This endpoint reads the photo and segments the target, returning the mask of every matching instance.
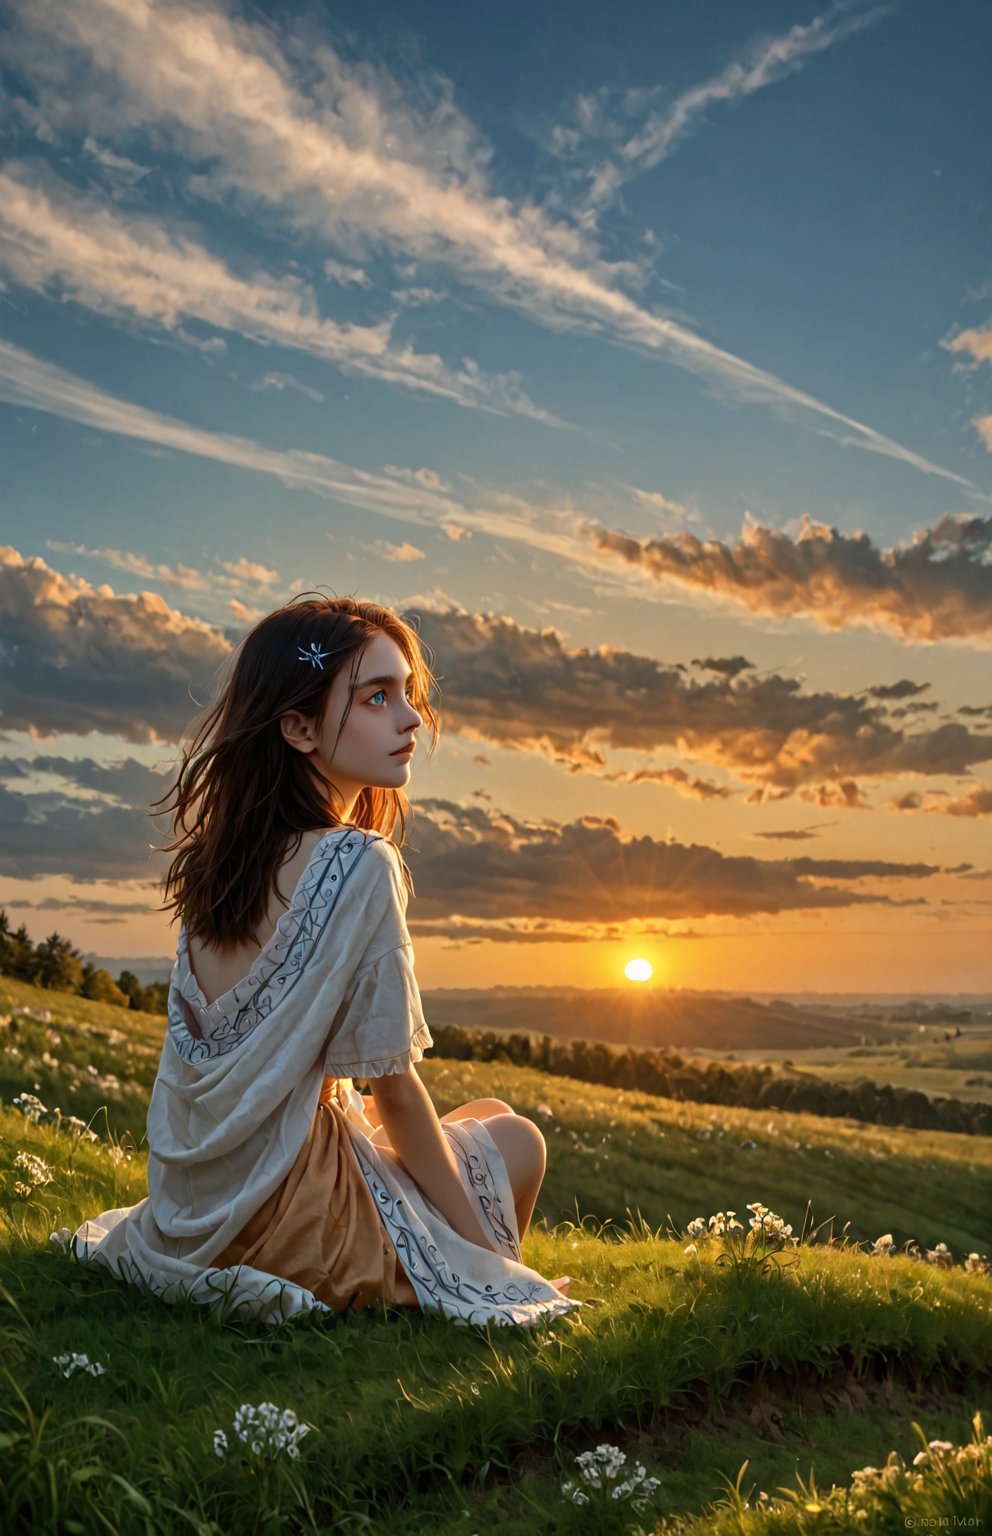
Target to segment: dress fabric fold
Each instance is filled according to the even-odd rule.
[[[321,1100],[308,1137],[285,1180],[214,1262],[219,1269],[243,1264],[293,1281],[335,1312],[397,1303],[397,1251],[380,1219],[370,1191],[351,1148],[345,1111],[334,1101]]]
[[[318,840],[289,904],[246,978],[208,1004],[190,967],[185,927],[181,925],[169,992],[166,1036],[148,1111],[148,1196],[134,1206],[104,1212],[81,1225],[73,1242],[78,1260],[96,1263],[167,1301],[186,1299],[276,1323],[302,1312],[396,1305],[397,1285],[405,1272],[421,1309],[467,1324],[536,1325],[582,1306],[521,1261],[513,1195],[502,1155],[482,1120],[468,1118],[441,1123],[463,1184],[499,1252],[489,1252],[457,1234],[370,1125],[353,1082],[404,1071],[434,1045],[421,1006],[406,918],[407,890],[395,844],[376,832],[337,827]]]

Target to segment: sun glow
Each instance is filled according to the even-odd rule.
[[[653,968],[648,961],[639,958],[630,960],[625,967],[624,973],[627,979],[636,982],[642,982],[650,979],[653,974]]]

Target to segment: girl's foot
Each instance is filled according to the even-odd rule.
[[[562,1275],[548,1282],[566,1296],[569,1294],[569,1288],[571,1277],[566,1275]]]

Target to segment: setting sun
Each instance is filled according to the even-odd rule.
[[[653,968],[649,962],[643,959],[633,959],[625,966],[624,974],[628,980],[640,982],[650,979],[653,974]]]

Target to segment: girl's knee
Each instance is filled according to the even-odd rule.
[[[503,1155],[512,1184],[533,1183],[542,1178],[546,1168],[547,1150],[545,1138],[536,1124],[524,1116],[516,1114],[510,1116],[498,1116],[486,1126]]]
[[[439,1117],[442,1121],[472,1118],[483,1119],[515,1115],[515,1111],[503,1101],[493,1098],[486,1098],[470,1101]]]
[[[483,1116],[492,1117],[503,1115],[515,1116],[516,1112],[511,1106],[500,1100],[492,1098],[476,1101],[481,1107],[481,1112]]]

